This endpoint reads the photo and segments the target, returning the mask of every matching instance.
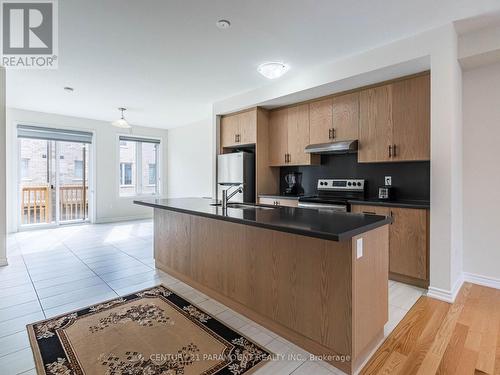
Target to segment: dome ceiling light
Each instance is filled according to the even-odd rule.
[[[120,111],[121,111],[121,118],[117,120],[112,122],[112,125],[119,128],[126,129],[130,129],[131,127],[131,125],[125,120],[124,115],[124,111],[126,111],[126,108],[121,107],[117,109]]]
[[[260,74],[269,79],[275,79],[280,77],[284,74],[289,70],[289,66],[288,65],[281,62],[268,62],[261,64],[257,69]]]

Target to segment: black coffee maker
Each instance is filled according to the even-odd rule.
[[[298,172],[293,172],[285,175],[284,178],[286,184],[285,193],[287,195],[300,195],[302,192],[301,182],[302,178],[302,173]]]

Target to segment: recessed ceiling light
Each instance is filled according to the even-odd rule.
[[[231,24],[231,22],[227,20],[221,19],[216,22],[216,26],[220,29],[226,29],[230,28]]]
[[[289,66],[288,65],[281,62],[268,62],[261,64],[258,68],[258,72],[268,79],[275,79],[280,77],[284,74],[289,70]]]
[[[63,88],[65,89],[64,90],[69,93],[70,93],[74,92],[74,88],[72,87],[67,86]]]

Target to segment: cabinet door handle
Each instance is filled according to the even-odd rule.
[[[234,137],[234,141],[236,144],[237,140],[237,134],[235,134]]]
[[[291,155],[290,154],[286,154],[288,155],[288,163],[292,162],[291,161]]]
[[[393,157],[392,156],[392,145],[389,145],[389,158]]]
[[[376,213],[374,212],[366,211],[361,212],[364,214],[371,215],[376,215]]]
[[[329,140],[333,139],[332,138],[332,130],[330,127],[329,132]]]
[[[336,133],[335,128],[330,129],[332,130],[332,139],[335,139],[336,135]]]
[[[394,143],[393,148],[393,157],[396,157],[396,146]]]

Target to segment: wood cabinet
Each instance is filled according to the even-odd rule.
[[[365,90],[360,93],[360,112],[359,135],[359,141],[358,162],[381,162],[390,161],[389,147],[392,147],[392,113],[391,109],[392,97],[392,85],[386,85]]]
[[[248,111],[242,112],[235,114],[224,116],[222,116],[220,126],[220,133],[221,147],[223,148],[254,144],[256,143],[257,119],[257,109],[255,108]]]
[[[430,76],[427,74],[364,90],[360,93],[359,110],[359,143],[358,162],[385,162],[430,160]]]
[[[328,143],[336,141],[353,140],[358,139],[359,111],[359,93],[352,93],[309,103],[309,107],[310,113],[309,117],[310,123],[310,144]]]
[[[288,108],[287,130],[288,132],[287,138],[288,152],[288,164],[295,165],[306,165],[311,164],[311,155],[304,152],[306,146],[310,144],[309,131],[309,104],[304,104]]]
[[[274,166],[286,165],[288,149],[288,129],[287,125],[288,109],[281,109],[279,110],[271,111],[269,117],[269,140],[268,144],[269,150],[269,165]]]
[[[423,209],[392,208],[390,209],[393,220],[390,230],[390,273],[404,276],[420,280],[428,280],[428,211]]]
[[[331,142],[332,138],[333,118],[333,99],[331,98],[309,103],[310,115],[310,122],[309,126],[310,132],[310,144],[317,144]]]
[[[273,205],[289,207],[298,207],[298,200],[294,199],[285,199],[277,197],[259,197],[258,202],[259,204],[268,205]]]
[[[359,93],[353,93],[350,94],[333,97],[333,130],[332,135],[334,141],[357,140],[359,136],[358,132],[359,126]]]
[[[310,143],[309,136],[309,104],[303,104],[271,111],[269,118],[269,166],[299,165],[319,164],[319,155],[312,155],[304,152],[305,147]]]
[[[393,102],[392,108],[393,114],[393,160],[397,161],[430,160],[430,77],[426,75],[406,80],[400,81],[393,84],[392,92]]]
[[[351,205],[351,212],[357,213],[374,214],[392,217],[393,222],[390,226],[389,233],[389,270],[391,279],[408,283],[422,287],[428,287],[429,283],[429,210],[425,209],[417,209],[390,207],[360,205]]]

